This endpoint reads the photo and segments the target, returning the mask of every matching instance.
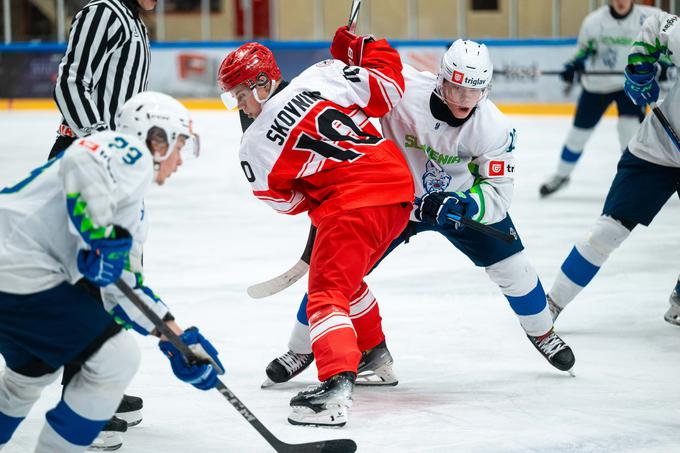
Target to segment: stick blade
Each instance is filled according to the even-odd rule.
[[[357,449],[357,445],[352,439],[333,439],[329,440],[300,444],[285,444],[285,447],[276,449],[280,453],[354,453]]]
[[[292,268],[282,274],[267,281],[255,284],[247,288],[247,294],[254,299],[259,299],[267,297],[277,293],[287,288],[292,285],[305,275],[309,269],[309,265],[300,259]]]

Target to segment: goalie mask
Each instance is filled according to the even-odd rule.
[[[118,112],[116,118],[117,130],[137,137],[145,143],[149,149],[153,150],[152,143],[167,145],[167,150],[164,155],[153,154],[153,158],[156,168],[162,162],[169,158],[177,143],[178,139],[183,138],[185,143],[181,150],[182,158],[198,157],[200,150],[200,143],[198,135],[193,132],[192,125],[188,110],[177,100],[167,95],[158,92],[146,91],[134,96],[124,104]]]
[[[218,85],[223,92],[221,98],[227,109],[231,110],[237,107],[238,99],[230,92],[239,85],[244,84],[253,94],[258,103],[263,104],[273,93],[275,89],[274,81],[281,79],[281,73],[270,49],[256,42],[249,42],[228,54],[221,64],[218,73]],[[265,87],[270,84],[269,92],[264,99],[260,99],[257,93],[257,87]]]
[[[451,45],[442,58],[437,80],[436,94],[447,103],[466,108],[471,108],[475,106],[482,100],[488,96],[493,70],[493,66],[486,46],[473,41],[458,39]]]

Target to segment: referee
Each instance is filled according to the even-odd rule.
[[[150,11],[155,7],[157,0],[91,0],[75,15],[70,30],[67,50],[60,63],[54,94],[54,99],[62,115],[57,138],[49,154],[51,159],[70,146],[77,138],[108,129],[115,129],[115,115],[119,107],[136,94],[147,89],[150,55],[147,30],[139,14],[140,10]],[[113,450],[122,447],[121,433],[140,422],[143,403],[141,398],[125,395],[115,415],[107,424],[92,445],[90,449]],[[62,384],[66,386],[82,365],[77,358],[65,367]],[[98,288],[82,279],[79,284],[85,286],[96,300],[102,300]]]
[[[157,0],[92,0],[75,15],[70,31],[67,50],[60,64],[53,97],[63,117],[58,130],[58,137],[48,157],[53,157],[65,149],[76,139],[104,129],[115,129],[114,119],[118,108],[134,95],[147,89],[150,54],[147,30],[139,14],[140,9],[148,11],[155,7]]]

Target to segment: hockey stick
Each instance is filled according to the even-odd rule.
[[[353,0],[352,4],[349,18],[348,23],[348,28],[351,33],[355,33],[357,24],[358,15],[361,4],[361,0]]]
[[[470,228],[479,232],[503,241],[510,243],[517,239],[511,234],[502,231],[495,228],[455,214],[449,213],[447,217],[451,224],[457,224],[457,223]]]
[[[515,76],[522,76],[531,77],[560,75],[564,70],[542,70],[537,68],[515,69],[510,69],[501,69],[492,71],[494,75]],[[589,71],[587,72],[579,72],[580,75],[597,76],[625,75],[623,71]]]
[[[224,397],[267,441],[278,453],[351,453],[356,451],[357,447],[356,443],[350,439],[335,439],[298,444],[289,444],[280,440],[263,425],[259,420],[222,381],[218,379],[216,388]],[[199,364],[203,363],[175,333],[167,326],[157,314],[142,301],[139,296],[120,278],[115,283],[116,287],[154,324],[155,328],[169,340],[182,354],[189,364]]]
[[[675,146],[676,150],[680,152],[680,139],[675,131],[669,122],[666,117],[656,104],[656,102],[653,102],[649,105],[652,111],[664,129]]]
[[[279,292],[287,288],[296,282],[306,274],[308,270],[314,241],[316,233],[316,228],[311,226],[306,246],[300,259],[292,268],[278,276],[266,281],[252,285],[247,288],[247,294],[253,298],[258,299],[270,296]]]

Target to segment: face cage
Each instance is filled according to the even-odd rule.
[[[259,81],[249,87],[251,90],[254,98],[259,104],[263,104],[270,98],[274,91],[275,84],[263,73],[258,76]],[[227,110],[235,110],[238,106],[238,101],[237,97],[233,95],[233,90],[237,88],[240,84],[230,90],[221,93],[220,97]],[[260,99],[257,93],[257,88],[260,87],[266,86],[267,83],[270,83],[270,89],[265,99]],[[245,84],[248,82],[242,82]]]
[[[479,89],[480,88],[471,88],[460,86],[446,80],[440,79],[436,92],[439,97],[447,103],[464,108],[472,108],[488,96],[490,86]]]
[[[177,143],[179,137],[182,136],[186,139],[184,146],[179,150],[182,160],[195,159],[200,156],[200,138],[198,134],[192,132],[190,127],[189,134],[183,133],[172,133],[176,137],[170,140],[168,151],[162,156],[158,156],[154,155],[154,162],[158,164],[169,159]]]

